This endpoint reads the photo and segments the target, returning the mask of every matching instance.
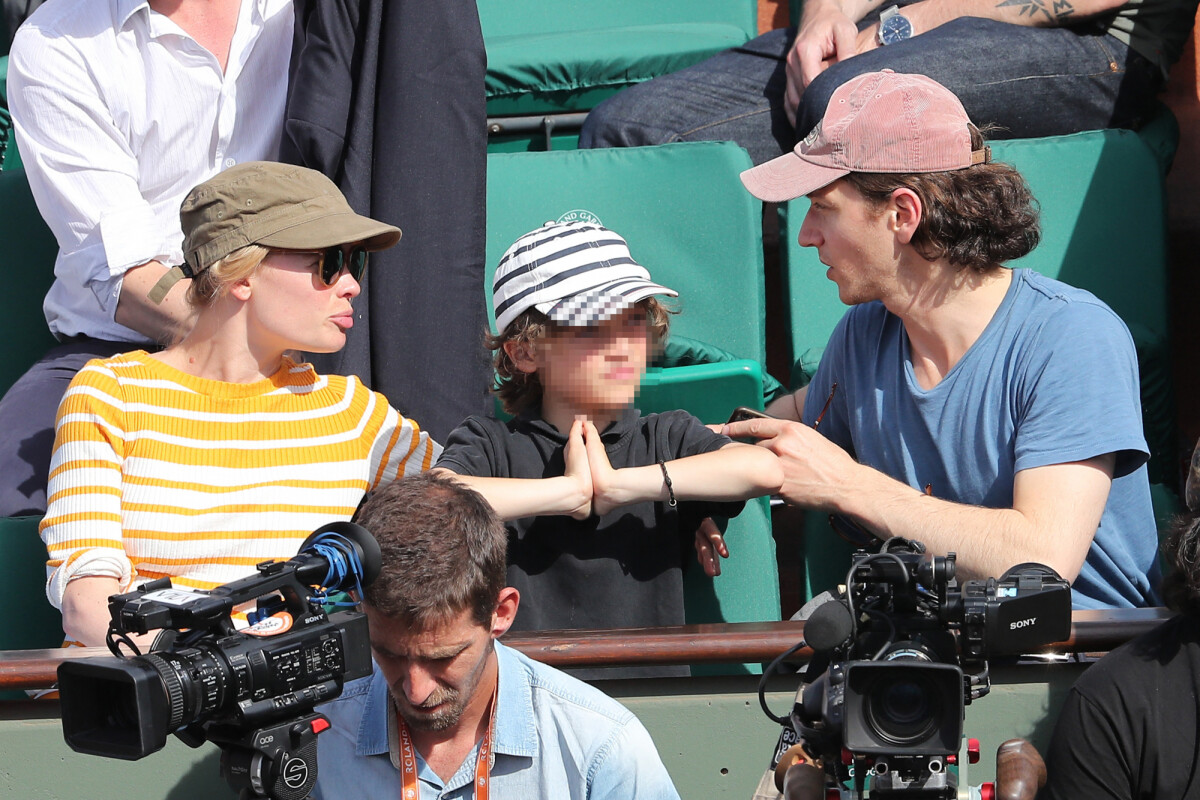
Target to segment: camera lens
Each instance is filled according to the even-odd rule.
[[[865,699],[864,710],[868,726],[881,740],[900,746],[921,742],[938,729],[943,715],[941,692],[920,673],[913,671],[895,680],[880,680],[868,693]]]

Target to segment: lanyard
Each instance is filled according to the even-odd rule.
[[[406,722],[397,712],[396,717],[400,748],[399,758],[402,774],[402,800],[419,800],[420,792],[416,766],[416,752]],[[475,800],[488,800],[489,790],[489,774],[491,763],[491,746],[496,716],[498,681],[490,703],[489,724],[480,745],[475,770]]]

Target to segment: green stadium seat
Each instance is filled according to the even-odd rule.
[[[1166,107],[1142,131],[1106,130],[1043,138],[992,142],[993,159],[1013,164],[1024,175],[1041,206],[1042,240],[1037,249],[1010,266],[1027,267],[1094,293],[1122,317],[1133,335],[1140,365],[1144,428],[1151,452],[1150,477],[1160,521],[1177,505],[1177,440],[1170,362],[1167,238],[1163,179],[1178,141],[1178,126]],[[809,203],[802,197],[781,207],[781,246],[793,368],[792,387],[804,386],[815,372],[831,332],[845,311],[813,248],[801,248],[796,240]],[[830,534],[822,515],[808,515],[806,529],[817,533],[806,541],[809,591],[818,593],[843,579],[850,548]]]
[[[0,518],[0,584],[5,586],[11,601],[5,622],[0,627],[0,650],[56,648],[63,643],[63,633],[60,613],[49,604],[45,592],[47,551],[38,534],[39,516]]]
[[[486,275],[489,316],[492,320],[490,280],[503,252],[521,235],[549,221],[593,220],[618,232],[628,240],[634,257],[647,266],[655,280],[679,291],[679,314],[672,319],[672,333],[716,344],[737,358],[765,361],[765,305],[759,204],[744,190],[737,175],[751,164],[744,150],[728,142],[698,142],[646,147],[536,153],[490,154],[488,160]]]
[[[42,220],[31,195],[23,170],[9,170],[6,165],[0,176],[0,239],[6,242],[7,273],[21,277],[11,282],[0,301],[0,314],[10,332],[0,360],[0,395],[56,341],[48,331],[42,311],[42,300],[52,281],[57,245],[53,236]],[[45,565],[47,554],[36,530],[41,517],[0,518],[0,581],[17,601],[5,624],[0,626],[0,650],[53,648],[62,644],[61,615],[47,602],[45,595]]]
[[[722,575],[713,581],[691,560],[684,577],[686,622],[690,624],[719,622],[774,620],[779,618],[779,589],[768,498],[762,497],[748,502],[742,513],[728,524],[725,534],[732,556],[722,563]],[[736,360],[652,370],[645,377],[638,405],[646,414],[685,408],[709,425],[724,422],[732,409],[743,406],[761,409],[762,367],[757,361]],[[694,667],[694,675],[705,671]]]
[[[7,171],[20,169],[22,164],[19,152],[15,141],[12,119],[7,105],[6,86],[8,55],[0,56],[0,171]],[[0,24],[0,31],[4,28]]]
[[[53,272],[58,244],[40,216],[30,192],[24,171],[19,170],[0,172],[0,233],[0,240],[6,242],[4,260],[9,266],[5,269],[6,275],[21,276],[19,280],[10,281],[0,301],[0,316],[5,320],[8,336],[0,358],[0,395],[56,342],[48,330],[42,310],[43,299],[53,280]]]
[[[730,143],[704,142],[640,148],[500,154],[488,156],[488,221],[486,275],[489,315],[494,325],[490,293],[491,277],[503,253],[516,238],[546,222],[584,219],[598,222],[626,237],[634,257],[648,268],[655,280],[680,292],[679,314],[672,319],[672,337],[718,343],[725,352],[709,364],[693,364],[681,351],[699,352],[704,346],[675,349],[673,362],[692,365],[650,370],[639,405],[645,412],[684,407],[707,422],[723,422],[737,405],[763,408],[764,384],[760,366],[765,359],[765,309],[760,214],[758,206],[743,189],[737,175],[751,164],[744,150]],[[779,619],[780,612],[778,578],[766,500],[748,502],[745,512],[730,522],[727,534],[732,554],[715,582],[693,568],[686,577],[688,623]]]
[[[649,3],[638,0],[610,0],[598,4],[574,0],[550,4],[521,0],[480,0],[478,5],[488,62],[486,82],[487,108],[493,150],[550,149],[549,140],[553,139],[553,146],[573,148],[583,116],[598,102],[627,86],[683,68],[725,49],[740,45],[756,34],[757,18],[756,3],[744,0],[665,0]],[[557,125],[560,135],[554,136],[551,129]]]

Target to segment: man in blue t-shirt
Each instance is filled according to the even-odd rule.
[[[1137,364],[1132,338],[1121,320],[1093,295],[1025,270],[1009,270],[1002,265],[1033,250],[1039,238],[1037,215],[1029,189],[1015,168],[990,161],[990,152],[955,96],[930,78],[884,72],[857,77],[835,92],[822,122],[793,152],[743,173],[744,184],[758,198],[779,203],[806,194],[812,201],[798,243],[817,248],[842,301],[852,306],[835,330],[811,385],[767,409],[791,421],[759,420],[728,425],[728,436],[757,438],[783,459],[785,500],[834,514],[882,539],[899,536],[921,541],[935,554],[957,553],[959,577],[998,576],[1019,562],[1044,562],[1073,583],[1076,608],[1145,606],[1157,602],[1156,532],[1145,465],[1149,453],[1142,432]]]

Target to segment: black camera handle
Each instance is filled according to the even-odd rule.
[[[206,730],[206,738],[221,749],[221,774],[238,793],[241,800],[305,800],[315,785],[318,773],[317,752],[317,736],[330,726],[328,719],[320,713],[312,713],[275,725],[244,733],[231,730],[227,736],[223,730],[214,726]]]

